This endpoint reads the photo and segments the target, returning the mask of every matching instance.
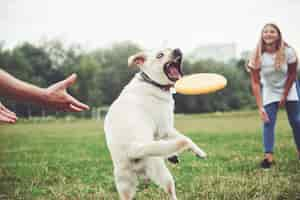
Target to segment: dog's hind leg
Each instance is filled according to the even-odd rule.
[[[152,158],[147,158],[146,171],[146,175],[155,183],[165,190],[169,195],[171,200],[177,200],[176,194],[174,181],[172,176],[170,172],[166,166],[163,159],[158,157],[150,157]]]
[[[114,173],[115,181],[118,192],[121,200],[131,200],[133,199],[136,192],[136,189],[138,182],[136,175],[128,170],[128,171],[121,170],[123,171],[120,173],[115,170]]]

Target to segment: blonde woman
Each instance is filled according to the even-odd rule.
[[[298,152],[299,160],[300,158],[300,109],[299,100],[296,83],[297,71],[297,58],[296,53],[282,38],[281,30],[274,24],[268,23],[263,27],[260,39],[251,59],[249,60],[248,69],[250,69],[252,90],[255,97],[259,112],[260,117],[263,122],[263,140],[265,155],[261,165],[262,168],[270,168],[274,162],[273,156],[274,138],[274,130],[278,108],[285,106],[291,128],[292,128],[294,137]]]

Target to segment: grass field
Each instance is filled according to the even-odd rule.
[[[211,199],[243,200],[254,199],[266,200],[275,199],[300,199],[300,162],[297,158],[294,143],[285,112],[280,112],[277,125],[275,154],[276,162],[275,167],[269,170],[261,170],[258,165],[262,158],[261,124],[256,111],[243,112],[221,113],[194,115],[176,115],[176,127],[182,132],[190,137],[204,150],[208,153],[209,158],[205,160],[199,160],[188,151],[180,155],[181,162],[177,165],[168,164],[176,182],[178,199],[184,200]],[[105,142],[103,131],[103,122],[90,120],[66,121],[61,120],[46,122],[21,122],[15,125],[0,125],[0,199],[105,199],[110,200],[119,198],[114,185],[112,173],[112,163]],[[168,199],[167,195],[154,184],[147,185],[141,184],[138,189],[136,199],[140,200],[153,199]]]

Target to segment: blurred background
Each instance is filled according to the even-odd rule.
[[[70,89],[70,93],[92,107],[90,111],[75,114],[65,113],[57,113],[29,103],[16,102],[5,98],[0,98],[2,102],[19,116],[29,118],[37,116],[48,117],[65,117],[65,115],[83,118],[101,118],[109,106],[138,69],[127,69],[127,57],[141,50],[152,50],[167,47],[180,47],[184,53],[184,74],[203,72],[210,72],[222,74],[228,79],[228,86],[223,90],[214,94],[190,96],[175,95],[177,113],[188,113],[221,112],[233,110],[255,108],[255,102],[251,93],[249,75],[244,69],[245,61],[256,44],[260,36],[261,29],[265,23],[274,22],[280,27],[285,40],[298,51],[300,50],[300,24],[299,19],[300,1],[292,0],[238,1],[234,0],[220,1],[215,0],[205,1],[149,1],[133,0],[129,1],[105,0],[81,0],[75,1],[63,0],[1,0],[0,5],[0,67],[22,80],[44,87],[62,79],[74,72],[78,74],[78,82]]]

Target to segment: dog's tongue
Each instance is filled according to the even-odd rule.
[[[181,76],[181,75],[178,70],[177,67],[170,67],[168,71],[169,71],[169,75],[170,77],[179,79]]]

